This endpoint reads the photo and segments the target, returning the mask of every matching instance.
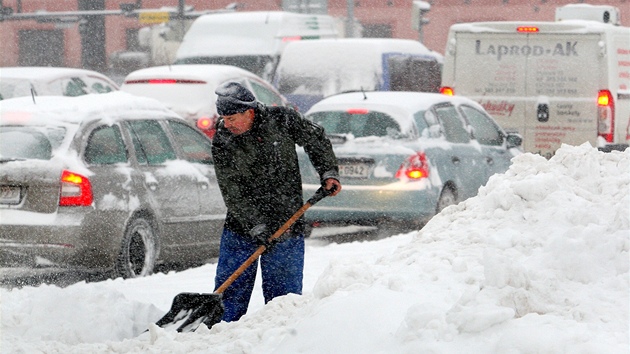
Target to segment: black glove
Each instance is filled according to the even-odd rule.
[[[250,230],[249,234],[253,239],[259,246],[264,245],[268,250],[276,243],[274,239],[274,241],[270,241],[269,238],[273,235],[267,228],[266,224],[259,224]]]

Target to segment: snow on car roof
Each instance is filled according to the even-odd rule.
[[[464,103],[482,110],[484,109],[476,102],[464,97],[458,96],[448,96],[436,93],[389,91],[375,91],[371,92],[357,92],[340,94],[328,97],[320,101],[313,106],[305,113],[308,115],[316,112],[334,110],[343,110],[351,108],[367,108],[384,112],[390,114],[393,118],[397,120],[403,130],[407,128],[411,123],[410,117],[415,113],[419,111],[426,110],[433,105],[444,102],[459,103]]]
[[[123,113],[126,118],[141,118],[161,116],[179,118],[177,114],[165,107],[162,103],[155,99],[136,96],[120,91],[101,94],[91,94],[74,97],[54,96],[37,96],[34,101],[32,97],[21,97],[0,101],[0,124],[39,124],[53,120],[60,122],[77,124],[87,120],[106,119],[115,119]]]
[[[179,64],[177,65],[152,67],[138,70],[127,75],[125,82],[133,80],[159,79],[170,78],[196,80],[203,80],[211,84],[218,84],[230,79],[245,76],[254,77],[258,78],[258,76],[248,71],[235,66],[214,64],[195,64],[185,65]]]
[[[40,81],[50,81],[57,78],[72,75],[89,75],[101,77],[106,77],[106,76],[95,71],[79,68],[57,67],[2,67],[0,70],[0,76],[4,79],[12,78],[19,79],[24,79]]]

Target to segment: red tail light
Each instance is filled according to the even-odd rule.
[[[93,203],[93,198],[91,186],[89,179],[86,177],[64,169],[61,176],[61,183],[59,205],[62,206],[89,206]]]
[[[197,127],[203,132],[210,138],[214,138],[213,137],[216,132],[215,127],[216,117],[211,118],[209,117],[202,117],[197,120]]]
[[[614,100],[610,91],[608,90],[600,90],[598,94],[598,135],[602,137],[606,141],[610,143],[614,142]]]
[[[349,114],[353,115],[356,114],[360,115],[364,115],[369,113],[369,110],[365,108],[350,108],[345,111]]]
[[[452,96],[454,95],[454,89],[450,87],[441,87],[440,89],[440,93],[445,95]]]
[[[516,31],[520,33],[535,33],[539,32],[539,28],[538,27],[530,26],[520,26],[518,27],[517,27]]]
[[[396,178],[402,179],[415,180],[419,180],[428,177],[429,173],[429,168],[425,154],[419,151],[418,153],[407,158],[401,165],[399,169],[396,174]]]

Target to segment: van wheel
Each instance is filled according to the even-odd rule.
[[[455,193],[450,186],[445,186],[440,195],[440,197],[437,204],[436,210],[436,214],[438,214],[445,208],[451,205],[453,205],[457,203],[457,198]]]
[[[130,222],[127,228],[122,241],[121,250],[116,262],[115,269],[116,275],[125,278],[130,278],[143,277],[152,274],[155,266],[157,253],[155,233],[150,223],[145,218],[136,218]]]

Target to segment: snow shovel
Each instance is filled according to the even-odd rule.
[[[201,323],[205,323],[208,328],[221,321],[224,311],[223,304],[221,300],[222,294],[244,271],[257,260],[258,257],[265,252],[266,247],[262,244],[223,284],[218,287],[214,293],[181,293],[175,296],[171,308],[155,325],[165,328],[176,328],[177,332],[191,332],[196,330]],[[307,209],[332,193],[334,190],[326,190],[321,186],[313,196],[270,237],[269,241],[276,239],[286,232]]]

